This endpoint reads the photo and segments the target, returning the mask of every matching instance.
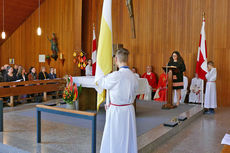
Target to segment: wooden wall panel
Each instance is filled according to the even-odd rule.
[[[206,33],[208,53],[208,59],[215,61],[218,72],[217,89],[218,87],[218,106],[230,106],[230,95],[228,77],[230,74],[230,68],[228,68],[230,55],[230,31],[228,27],[230,26],[230,1],[226,0],[142,0],[133,0],[136,32],[136,39],[131,38],[130,20],[124,0],[113,0],[113,39],[114,43],[123,43],[124,47],[130,50],[130,56],[129,65],[137,67],[139,74],[144,73],[147,65],[152,65],[155,71],[159,76],[162,71],[161,66],[166,64],[173,50],[179,50],[184,59],[187,69],[186,74],[190,79],[194,76],[196,59],[199,42],[199,38],[202,20],[202,12],[206,11]],[[8,63],[8,57],[15,58],[15,63],[25,65],[27,69],[31,64],[38,68],[42,65],[38,63],[38,55],[42,53],[51,54],[50,45],[46,38],[47,35],[51,36],[52,31],[57,34],[60,52],[63,52],[66,59],[64,67],[59,61],[56,62],[52,60],[51,65],[57,68],[59,76],[67,73],[74,74],[80,74],[79,70],[72,65],[72,54],[74,49],[82,49],[88,53],[88,59],[91,55],[92,45],[92,26],[95,22],[97,41],[99,35],[101,15],[103,0],[46,0],[41,7],[41,21],[43,34],[40,38],[36,34],[36,30],[38,22],[37,11],[35,11],[13,34],[0,48],[0,64]]]
[[[162,71],[161,67],[167,63],[172,52],[172,51],[177,50],[182,54],[187,68],[186,75],[191,79],[194,75],[201,28],[202,20],[202,12],[206,11],[206,32],[208,55],[208,60],[213,60],[216,64],[218,75],[217,85],[218,103],[219,106],[230,106],[230,83],[228,80],[230,73],[230,68],[228,68],[230,55],[230,31],[228,27],[230,27],[230,0],[147,0],[133,0],[136,32],[136,39],[131,38],[130,20],[128,14],[127,8],[125,4],[125,0],[113,0],[112,12],[113,20],[113,43],[124,43],[124,47],[130,50],[130,56],[129,65],[137,67],[138,72],[142,74],[144,73],[147,65],[152,65],[155,71],[159,76]],[[103,0],[87,0],[86,4],[90,4],[91,8],[83,8],[83,17],[86,11],[90,15],[90,19],[87,21],[89,25],[83,28],[91,34],[85,36],[83,48],[90,54],[91,52],[92,38],[90,26],[92,25],[92,20],[96,20],[97,40],[98,38]],[[84,25],[84,20],[82,24]]]
[[[73,63],[73,57],[72,55],[75,49],[81,50],[81,37],[82,15],[82,0],[46,0],[41,6],[41,20],[42,36],[37,36],[36,31],[38,24],[38,9],[15,31],[4,43],[0,48],[0,64],[2,65],[9,62],[8,59],[13,58],[15,59],[15,63],[24,66],[28,70],[30,66],[35,66],[38,72],[40,69],[40,67],[44,65],[49,69],[48,63],[38,63],[38,55],[41,54],[52,54],[50,47],[50,43],[47,39],[48,35],[50,39],[53,32],[56,34],[58,42],[59,52],[64,53],[65,62],[63,66],[58,58],[56,62],[52,59],[50,66],[57,68],[57,75],[61,77],[66,74],[79,75],[80,73],[79,69],[76,68]]]

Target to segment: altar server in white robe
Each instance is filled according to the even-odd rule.
[[[88,76],[92,76],[92,60],[90,58],[88,61],[88,64],[85,69],[85,75]]]
[[[183,79],[184,87],[181,91],[181,94],[180,103],[184,103],[187,93],[188,89],[187,91],[188,83],[188,78],[184,75],[183,74]],[[174,90],[174,102],[176,105],[177,101],[177,97],[176,90]]]
[[[129,51],[123,48],[117,51],[115,59],[116,63],[120,70],[107,75],[97,82],[101,88],[109,90],[110,100],[110,104],[105,106],[106,110],[106,120],[102,140],[101,144],[100,153],[137,153],[137,144],[136,125],[135,112],[133,104],[138,90],[138,80],[134,73],[131,71],[127,65]]]
[[[201,103],[202,97],[202,79],[198,78],[198,76],[196,72],[195,74],[195,78],[192,79],[190,87],[189,102],[197,103]]]
[[[132,71],[138,79],[139,77],[140,79],[140,76],[137,72],[137,70],[134,66],[132,69]]]
[[[214,114],[214,109],[217,108],[217,100],[216,89],[216,85],[217,71],[215,67],[214,69],[214,63],[211,61],[209,61],[208,64],[208,72],[205,77],[206,77],[207,81],[206,86],[205,95],[204,108],[208,109],[209,110],[205,112],[208,114]]]

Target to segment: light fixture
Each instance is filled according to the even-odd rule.
[[[37,29],[37,35],[40,36],[41,36],[42,32],[40,25],[40,0],[38,0],[39,5],[38,3],[39,6],[38,11],[38,17],[39,23],[38,21],[39,25]]]
[[[40,36],[41,36],[41,32],[42,32],[40,27],[38,27],[37,30],[37,35]]]
[[[4,29],[4,0],[3,1],[3,30],[1,36],[3,40],[4,38],[5,40],[6,36]]]
[[[3,31],[1,35],[2,39],[5,39],[6,37],[6,35],[4,31]]]

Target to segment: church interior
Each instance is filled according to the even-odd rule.
[[[63,0],[0,0],[0,113],[0,153],[124,153],[230,153],[230,100],[230,84],[229,80],[230,70],[229,66],[230,49],[230,0],[224,0]]]

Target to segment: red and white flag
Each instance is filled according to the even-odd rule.
[[[205,19],[203,16],[202,29],[201,27],[200,39],[198,51],[197,60],[196,69],[196,73],[197,73],[199,78],[203,80],[206,80],[205,76],[208,71],[207,68],[207,48],[206,43],[205,26]]]
[[[95,32],[95,27],[93,27],[93,35],[92,50],[92,75],[95,76],[96,68],[97,53],[96,39]]]

